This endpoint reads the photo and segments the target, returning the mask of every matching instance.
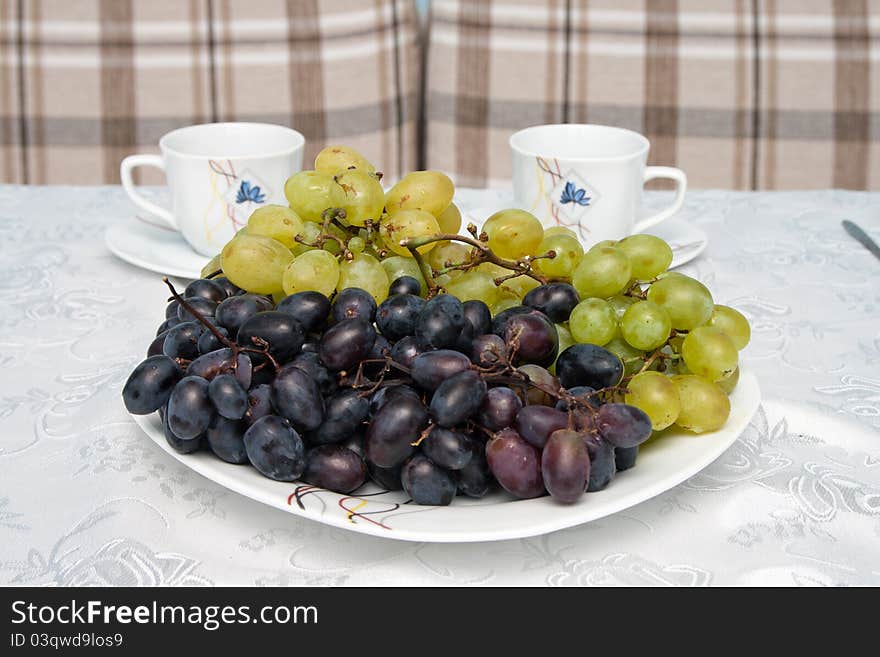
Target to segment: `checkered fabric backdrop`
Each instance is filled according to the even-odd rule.
[[[692,187],[733,188],[880,188],[880,1],[869,0],[432,0],[431,42],[427,62],[427,166],[453,171],[458,183],[473,186],[493,185],[509,179],[511,169],[508,139],[511,133],[530,124],[584,122],[624,126],[646,134],[652,142],[650,163],[676,165],[686,170]]]
[[[202,122],[245,120],[285,124],[300,130],[307,138],[306,162],[327,142],[342,142],[360,149],[393,177],[416,166],[418,92],[421,75],[417,37],[418,23],[411,0],[0,0],[0,180],[9,182],[90,184],[117,183],[120,158],[134,152],[157,152],[158,137],[175,127]],[[142,172],[146,182],[161,182],[161,173]]]

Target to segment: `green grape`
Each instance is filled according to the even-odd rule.
[[[591,298],[584,300],[577,304],[571,312],[569,322],[570,331],[575,340],[580,343],[588,343],[602,346],[608,343],[618,332],[618,323],[614,311],[608,302],[602,299]]]
[[[554,361],[554,363],[547,368],[552,374],[556,375],[556,360],[558,360],[558,355],[560,354],[566,349],[576,343],[569,329],[563,324],[555,324],[559,343],[557,357]]]
[[[489,217],[484,224],[482,229],[488,237],[488,245],[499,257],[515,260],[528,255],[535,255],[543,238],[544,232],[540,221],[529,212],[517,209],[507,209],[496,213]]]
[[[740,369],[738,366],[730,376],[729,376],[716,383],[728,396],[732,393],[738,383],[740,376]]]
[[[217,254],[201,269],[200,274],[200,278],[206,278],[210,275],[221,269],[221,254]]]
[[[311,290],[330,296],[335,289],[340,276],[340,268],[337,259],[327,251],[314,249],[295,258],[288,266],[284,272],[282,281],[285,294],[290,295],[298,292]]]
[[[681,405],[676,384],[668,377],[657,372],[647,371],[634,376],[627,385],[627,391],[625,395],[625,403],[638,407],[650,417],[653,430],[661,430],[673,424],[679,416]]]
[[[595,250],[599,250],[605,247],[611,247],[616,246],[617,242],[613,240],[604,240],[599,242],[598,242],[590,247],[587,252]]]
[[[702,433],[720,428],[728,419],[730,412],[730,402],[727,396],[717,384],[696,375],[678,375],[671,378],[679,392],[680,411],[675,424],[694,433]]]
[[[395,215],[401,211],[408,210],[421,210],[429,213],[435,217],[439,216],[451,204],[454,192],[454,186],[451,179],[443,173],[438,171],[429,170],[410,172],[389,190],[385,198],[386,211],[391,215]]]
[[[542,275],[554,278],[570,278],[584,252],[583,247],[577,239],[565,234],[558,234],[547,236],[545,230],[545,235],[538,247],[536,253],[542,255],[552,250],[557,255],[551,259],[539,259],[534,261],[533,266],[536,271]]]
[[[554,235],[566,235],[578,240],[578,236],[576,232],[570,228],[560,225],[549,227],[544,230],[544,237],[545,239]]]
[[[527,376],[531,382],[541,386],[546,389],[556,391],[560,389],[560,383],[556,376],[552,374],[549,370],[535,364],[526,364],[517,368],[517,371]],[[542,405],[553,406],[556,402],[556,398],[549,394],[544,390],[533,386],[529,386],[526,391],[526,402],[530,405]],[[518,388],[516,392],[520,392]]]
[[[524,275],[520,275],[503,281],[501,287],[511,291],[515,295],[517,299],[521,300],[529,291],[541,285],[541,283],[530,276]],[[508,274],[510,273],[508,269]]]
[[[642,367],[645,361],[646,356],[645,352],[630,345],[620,336],[616,336],[603,347],[618,356],[624,364],[624,375],[629,376],[639,371]]]
[[[336,180],[343,192],[343,198],[342,207],[345,211],[345,222],[350,225],[360,227],[365,226],[368,220],[376,222],[381,218],[384,206],[384,191],[380,183],[372,174],[362,170],[355,169],[342,172],[336,176]]]
[[[332,145],[324,148],[316,156],[314,166],[315,170],[333,175],[352,168],[371,174],[375,174],[375,167],[356,150],[350,147],[338,145]]]
[[[260,207],[253,211],[248,220],[246,235],[260,235],[272,238],[280,242],[289,248],[296,246],[295,237],[303,230],[304,222],[291,208],[282,205],[268,204]]]
[[[461,214],[459,209],[454,203],[450,203],[444,211],[437,216],[438,223],[442,233],[451,234],[458,234],[460,230],[462,222]]]
[[[671,321],[667,312],[660,306],[650,301],[639,301],[630,306],[626,311],[620,321],[621,334],[627,343],[640,350],[649,351],[656,349],[665,343],[669,337],[671,330]]]
[[[381,265],[385,270],[390,283],[403,276],[409,276],[414,278],[420,283],[422,296],[427,295],[427,285],[418,264],[412,258],[395,255],[381,260]]]
[[[521,305],[519,298],[508,296],[500,296],[500,299],[494,305],[490,307],[491,313],[493,317],[506,310],[509,308]]]
[[[298,237],[305,242],[309,243],[295,242],[291,250],[294,255],[299,255],[307,251],[317,248],[309,245],[315,244],[322,230],[319,224],[312,222],[304,222]]]
[[[631,267],[627,256],[618,248],[611,246],[592,247],[581,259],[573,274],[572,281],[581,298],[597,297],[602,298],[607,298],[618,294],[624,290],[631,277]]]
[[[635,297],[624,295],[616,295],[609,298],[608,302],[614,311],[618,321],[622,318],[627,309],[639,300]]]
[[[290,206],[303,220],[308,222],[323,223],[323,212],[329,208],[342,208],[345,201],[345,195],[342,189],[337,183],[332,174],[318,171],[301,171],[289,177],[284,186],[284,192]]]
[[[221,255],[221,263],[224,274],[232,283],[249,292],[260,294],[270,294],[282,291],[282,278],[285,270],[294,257],[290,250],[283,244],[274,239],[262,236],[243,235],[235,237],[224,246]]]
[[[662,307],[668,312],[672,322],[672,327],[679,330],[690,330],[708,322],[714,309],[714,303],[710,292],[702,283],[690,277],[676,273],[670,273],[651,285],[648,290],[647,298]]]
[[[357,287],[363,289],[373,296],[377,304],[381,303],[388,295],[388,290],[390,283],[387,273],[378,260],[372,256],[363,253],[356,256],[350,261],[345,260],[339,265],[340,273],[338,282],[336,286],[337,291],[347,288]]]
[[[750,326],[748,320],[738,311],[730,307],[723,305],[715,305],[713,312],[709,320],[708,324],[717,328],[724,332],[731,339],[737,350],[741,350],[750,342]]]
[[[424,237],[440,233],[440,229],[435,217],[428,212],[416,209],[402,210],[391,216],[387,217],[381,222],[380,233],[384,242],[388,249],[399,255],[406,257],[411,257],[410,251],[400,244],[401,240]],[[421,254],[426,254],[436,246],[437,242],[431,242],[416,249]]]
[[[441,271],[449,266],[461,264],[469,260],[470,248],[459,242],[446,241],[437,243],[434,249],[431,250],[426,259],[429,265],[436,271]]]
[[[356,254],[364,252],[366,245],[365,241],[362,237],[358,236],[354,236],[349,239],[347,245],[348,250]]]
[[[463,302],[471,300],[481,300],[491,308],[499,299],[499,290],[490,276],[480,272],[472,270],[453,278],[444,286],[448,294],[453,295]]]
[[[732,340],[720,329],[710,326],[702,326],[694,329],[685,337],[681,349],[681,353],[684,360],[691,372],[712,381],[718,381],[731,375],[738,365],[738,353]]]
[[[645,280],[654,278],[667,269],[671,263],[673,256],[671,248],[665,241],[655,236],[646,234],[637,234],[624,238],[615,245],[626,254],[630,261],[632,269],[632,274],[636,279]]]

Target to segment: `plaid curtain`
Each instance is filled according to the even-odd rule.
[[[216,121],[259,121],[289,125],[307,137],[306,163],[327,143],[342,142],[358,148],[392,178],[416,166],[418,98],[421,60],[418,48],[418,21],[411,0],[9,0],[0,0],[0,180],[8,182],[93,184],[117,183],[120,158],[134,152],[157,152],[157,139],[168,130],[189,124]],[[144,182],[161,182],[161,174],[144,171]]]
[[[433,0],[427,76],[427,166],[450,171],[460,185],[479,186],[501,184],[510,178],[509,136],[519,128],[542,123],[585,122],[623,126],[644,133],[652,142],[650,163],[674,165],[686,170],[692,187],[750,189],[797,188],[880,188],[880,0],[448,0]]]

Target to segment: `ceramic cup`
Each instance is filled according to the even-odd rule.
[[[623,128],[585,124],[557,124],[530,127],[513,134],[510,139],[513,162],[513,191],[517,206],[533,213],[547,226],[564,225],[576,231],[587,246],[603,240],[615,240],[644,230],[670,217],[681,208],[687,186],[685,173],[676,167],[646,166],[650,144],[647,138],[640,134]],[[645,218],[641,214],[641,197],[644,183],[655,178],[668,178],[676,181],[676,194],[669,207]]]
[[[285,179],[301,169],[305,139],[301,133],[280,125],[252,123],[216,123],[190,126],[171,131],[161,138],[159,144],[161,155],[141,154],[126,157],[120,164],[120,177],[124,189],[136,205],[159,218],[171,228],[180,232],[194,250],[206,256],[216,255],[238,229],[245,225],[251,212],[261,205],[270,203],[287,204],[283,191]],[[153,166],[165,171],[172,201],[170,210],[148,200],[137,191],[132,179],[132,170],[139,166]]]

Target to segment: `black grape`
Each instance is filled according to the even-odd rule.
[[[363,430],[359,429],[359,430],[347,437],[340,445],[356,453],[362,460],[365,459],[365,436]]]
[[[163,414],[160,408],[160,413],[162,421],[163,433],[167,443],[177,452],[186,454],[195,452],[199,450],[201,446],[201,436],[188,440],[184,440],[175,435],[169,426],[167,409]]]
[[[338,322],[348,319],[360,319],[371,324],[375,319],[377,307],[376,302],[372,296],[364,290],[359,288],[345,288],[338,293],[333,301],[331,310],[333,319]]]
[[[179,321],[178,314],[179,303],[176,299],[172,299],[166,307],[165,314],[166,320],[170,320],[173,319]]]
[[[628,448],[637,446],[650,438],[652,431],[652,425],[649,416],[643,411],[635,406],[619,403],[609,403],[599,407],[596,423],[600,435],[608,442],[616,447]]]
[[[226,373],[233,374],[242,386],[247,389],[251,386],[253,371],[252,362],[247,354],[240,353],[233,368],[233,350],[229,348],[223,348],[200,356],[190,363],[186,371],[187,375],[198,376],[210,380],[220,374]]]
[[[421,286],[418,280],[410,276],[401,276],[393,281],[389,288],[389,296],[397,294],[410,294],[420,296],[421,294]]]
[[[370,400],[365,397],[361,397],[359,392],[350,388],[340,390],[326,400],[324,417],[321,425],[307,435],[308,440],[313,444],[337,443],[345,439],[355,432],[361,423],[366,420],[369,412]]]
[[[486,445],[486,457],[490,470],[502,487],[516,497],[523,499],[541,496],[545,493],[541,469],[541,456],[539,450],[524,440],[513,428],[506,428],[496,434]]]
[[[271,402],[271,394],[272,388],[270,384],[262,384],[254,387],[248,392],[247,407],[243,419],[248,426],[251,425],[260,418],[275,412]]]
[[[400,477],[402,464],[393,467],[387,468],[380,467],[369,461],[366,461],[369,475],[372,481],[381,488],[390,491],[395,491],[403,489]]]
[[[546,367],[552,364],[558,355],[558,334],[555,327],[551,321],[539,313],[534,314],[520,314],[512,317],[507,321],[503,336],[508,348],[514,359],[514,364],[531,363]]]
[[[507,346],[502,338],[493,334],[484,334],[475,338],[472,343],[470,356],[472,361],[477,365],[484,368],[490,368],[507,362],[508,354]]]
[[[473,336],[480,336],[491,332],[492,319],[490,309],[483,301],[477,300],[469,300],[462,304],[464,316],[466,320],[473,327]]]
[[[439,349],[449,348],[454,346],[465,324],[465,318],[462,303],[455,297],[445,294],[439,294],[426,303],[416,323],[415,334],[424,345]]]
[[[559,323],[567,321],[573,308],[579,303],[580,299],[576,290],[572,285],[565,283],[549,283],[530,290],[523,299],[523,305],[538,309],[554,322]]]
[[[205,329],[199,337],[197,343],[199,354],[202,355],[223,348],[223,344],[217,336],[212,331]],[[228,332],[225,328],[217,326],[219,327],[215,327],[220,334],[228,338]]]
[[[298,354],[305,340],[305,332],[302,325],[289,314],[277,311],[262,311],[249,318],[240,326],[236,339],[239,345],[255,348],[261,347],[254,339],[261,340],[268,344],[268,352],[280,363],[284,364]]]
[[[183,377],[183,373],[177,363],[169,357],[162,355],[154,355],[141,362],[132,372],[127,380],[122,392],[123,400],[127,410],[132,414],[143,415],[155,412],[167,403],[173,389],[177,383]]]
[[[179,438],[186,440],[198,437],[206,431],[215,414],[215,410],[208,396],[208,383],[205,379],[195,376],[187,376],[180,380],[174,387],[168,400],[167,412],[171,431]]]
[[[573,430],[563,429],[552,432],[542,451],[542,474],[545,487],[555,500],[565,503],[573,503],[580,499],[586,489],[590,474],[590,462],[588,449],[582,435]]]
[[[248,425],[240,420],[235,420],[216,415],[207,429],[206,436],[208,444],[213,453],[223,461],[234,464],[243,464],[249,461],[243,440],[244,434]]]
[[[260,473],[269,478],[280,481],[294,481],[301,476],[305,468],[305,448],[300,436],[287,420],[274,415],[268,415],[261,418],[248,428],[244,435],[244,442],[249,461]]]
[[[595,391],[592,387],[586,386],[577,386],[567,390],[570,395],[575,397],[589,407],[596,408],[600,407],[600,401],[597,396],[593,395]],[[569,403],[564,399],[559,399],[555,406],[558,410],[569,411]]]
[[[616,447],[614,451],[615,455],[615,460],[616,470],[619,472],[629,469],[635,466],[638,454],[639,446],[626,448],[620,447]]]
[[[422,452],[436,464],[448,470],[458,470],[466,466],[472,459],[474,440],[467,434],[438,426],[434,426],[421,444]]]
[[[290,314],[301,324],[307,333],[318,331],[325,325],[330,313],[331,303],[327,297],[317,291],[302,291],[286,297],[278,303],[275,310]]]
[[[455,482],[450,474],[423,455],[417,454],[406,462],[401,470],[401,482],[404,489],[416,504],[441,506],[450,504],[455,495],[457,487]]]
[[[302,477],[304,481],[316,486],[343,494],[348,494],[361,486],[367,478],[367,467],[359,455],[353,451],[341,445],[319,445],[308,453],[306,467]]]
[[[219,415],[232,420],[240,420],[247,409],[248,394],[235,377],[228,374],[222,374],[211,380],[208,387],[208,395]]]
[[[493,478],[487,463],[483,445],[476,441],[472,441],[472,457],[464,467],[452,473],[457,485],[458,491],[468,497],[481,498],[487,494],[493,482]]]
[[[183,298],[187,305],[200,316],[205,319],[210,320],[214,318],[217,306],[217,302],[200,297]],[[181,322],[199,321],[195,315],[181,305],[178,308],[178,317]]]
[[[556,362],[556,372],[562,385],[566,388],[572,388],[578,386],[588,386],[597,390],[616,385],[621,381],[624,370],[622,362],[619,357],[604,348],[590,344],[575,344],[564,350],[559,356]]]
[[[533,314],[539,312],[530,307],[521,305],[506,309],[499,313],[492,319],[491,332],[500,336],[504,335],[507,323],[513,317],[523,314]]]
[[[320,426],[324,416],[324,404],[317,383],[302,370],[296,367],[286,366],[279,371],[272,385],[272,405],[277,411],[279,415],[290,421],[293,426],[299,431],[311,431]]]
[[[372,417],[388,402],[400,396],[407,396],[420,402],[421,398],[415,389],[407,385],[390,386],[383,387],[376,391],[370,399],[369,414]]]
[[[487,384],[478,373],[472,370],[467,370],[458,373],[443,381],[436,390],[431,400],[430,407],[431,416],[436,423],[443,427],[451,428],[462,423],[477,413],[487,393]]]
[[[424,390],[433,391],[445,380],[454,375],[470,368],[471,363],[468,357],[456,351],[440,349],[442,350],[429,351],[419,355],[414,360],[411,367],[411,375],[414,382]]]
[[[551,407],[538,405],[528,405],[520,409],[516,417],[514,427],[522,438],[539,449],[543,449],[550,435],[555,431],[568,427],[568,414]]]
[[[390,340],[395,341],[415,333],[416,322],[426,304],[425,300],[420,297],[410,294],[398,294],[387,298],[379,306],[376,313],[376,324],[380,332]]]
[[[477,421],[484,427],[492,431],[497,431],[513,425],[518,412],[523,406],[519,397],[512,389],[505,387],[497,387],[489,389],[477,416]]]
[[[407,368],[411,367],[416,357],[425,351],[415,336],[408,336],[396,342],[393,346],[390,353],[392,360]]]
[[[200,337],[205,329],[203,325],[195,321],[189,321],[180,323],[168,330],[163,346],[163,354],[171,358],[180,358],[188,360],[193,360],[199,356],[198,342]]]
[[[165,330],[157,335],[153,340],[147,350],[147,357],[163,354],[164,342],[169,330]]]
[[[230,337],[236,338],[241,325],[251,317],[262,311],[272,310],[272,304],[264,297],[253,294],[243,294],[226,298],[216,307],[215,316],[217,324],[227,329]]]
[[[321,339],[319,354],[322,362],[331,370],[338,371],[354,368],[368,356],[376,338],[376,332],[371,324],[361,319],[343,319],[326,331]]]
[[[324,366],[316,352],[302,352],[289,362],[288,366],[296,367],[302,370],[312,378],[318,385],[322,395],[326,397],[334,393],[338,387],[336,376]]]
[[[156,336],[164,333],[174,325],[177,325],[171,323],[170,320],[166,319],[160,325],[157,329]]]
[[[244,291],[230,281],[225,276],[222,276],[211,279],[214,283],[220,286],[226,293],[228,297],[239,295],[244,293]]]
[[[221,285],[210,279],[197,279],[188,284],[182,296],[185,298],[198,297],[217,303],[223,301],[228,295],[226,291]]]
[[[614,448],[611,444],[599,437],[592,434],[581,434],[588,449],[591,464],[587,492],[595,492],[604,489],[614,477],[616,470]]]
[[[428,412],[420,400],[403,394],[385,403],[372,419],[366,434],[366,458],[377,465],[387,468],[397,465],[406,459],[414,450],[412,443],[418,440],[422,431],[428,424]]]

